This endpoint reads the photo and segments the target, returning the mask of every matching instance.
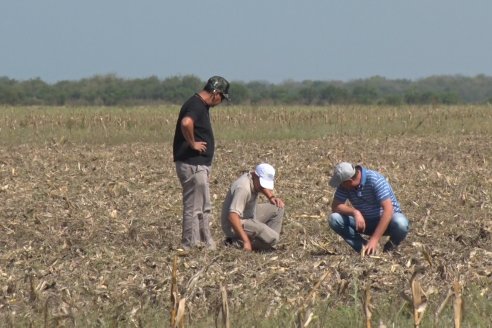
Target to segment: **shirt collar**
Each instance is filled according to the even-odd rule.
[[[361,179],[360,183],[356,188],[356,192],[358,197],[362,197],[362,192],[364,188],[366,182],[367,174],[367,169],[361,166],[357,166],[360,168],[361,175]]]
[[[364,184],[365,186],[367,175],[367,169],[361,166],[359,166],[361,173],[361,181],[358,187],[359,188],[363,188]]]
[[[251,192],[254,194],[254,193],[258,193],[255,190],[254,186],[253,177],[252,173],[250,172],[247,173],[250,183]]]
[[[195,93],[194,96],[198,98],[207,108],[208,110],[210,107],[210,105],[206,103],[204,99],[201,97],[199,93]]]

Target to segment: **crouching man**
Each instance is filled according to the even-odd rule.
[[[355,166],[351,163],[343,162],[336,165],[329,183],[331,187],[336,188],[332,203],[332,213],[328,219],[329,226],[339,235],[356,251],[367,255],[374,254],[377,250],[379,241],[383,235],[389,235],[389,240],[384,246],[383,251],[391,251],[405,239],[409,230],[409,222],[401,210],[400,206],[390,185],[386,180],[384,176],[377,172],[361,166]],[[361,234],[369,236],[368,240],[362,237]],[[345,202],[350,201],[351,206]]]
[[[226,244],[231,244],[237,241],[240,243],[245,251],[260,250],[270,250],[279,240],[282,224],[284,212],[284,202],[273,194],[275,173],[275,169],[269,164],[263,163],[256,166],[255,171],[246,173],[240,176],[237,180],[233,182],[228,191],[222,207],[221,222],[222,229],[226,237]],[[261,193],[268,199],[269,203],[265,203],[257,204],[258,194]]]

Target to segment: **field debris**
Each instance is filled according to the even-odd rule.
[[[122,326],[137,325],[156,313],[173,326],[193,326],[219,312],[218,324],[232,326],[240,313],[253,313],[258,320],[272,318],[287,307],[299,326],[316,326],[319,322],[319,305],[327,303],[350,307],[360,300],[359,286],[366,287],[365,306],[359,317],[369,321],[380,315],[389,328],[393,324],[377,309],[390,297],[397,299],[402,289],[413,307],[416,323],[444,319],[446,305],[453,301],[455,323],[465,321],[462,305],[468,290],[456,284],[451,295],[441,302],[457,277],[490,299],[492,270],[492,181],[489,167],[492,150],[490,137],[480,135],[430,138],[405,135],[371,140],[329,137],[321,140],[290,140],[255,142],[218,142],[211,180],[214,219],[210,227],[218,246],[217,250],[195,249],[180,251],[182,203],[181,191],[171,156],[172,144],[79,145],[68,142],[61,144],[0,146],[0,322],[10,322],[14,326],[64,326],[118,323]],[[378,169],[388,177],[411,224],[409,237],[393,252],[361,257],[330,230],[326,222],[333,191],[328,185],[328,173],[333,164],[341,160],[348,160]],[[286,213],[280,241],[275,252],[249,253],[223,245],[219,217],[225,191],[234,178],[262,160],[273,164],[279,173],[274,192],[286,202]],[[429,306],[434,315],[423,316]]]
[[[312,288],[310,292],[307,294],[305,298],[301,300],[301,304],[298,310],[298,315],[297,313],[298,321],[298,327],[307,327],[311,321],[313,317],[313,313],[311,308],[316,302],[316,294],[321,285],[330,275],[330,271],[326,271],[316,283]]]

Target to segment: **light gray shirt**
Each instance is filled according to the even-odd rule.
[[[255,190],[251,173],[245,173],[233,182],[227,194],[223,204],[221,216],[221,222],[224,232],[233,230],[229,220],[229,213],[232,212],[236,213],[243,219],[253,219],[255,216],[258,194]]]

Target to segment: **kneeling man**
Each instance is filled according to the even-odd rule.
[[[263,163],[256,166],[255,171],[249,172],[242,175],[230,186],[223,204],[221,216],[221,221],[222,229],[226,237],[226,243],[232,243],[236,240],[242,242],[242,246],[245,251],[259,250],[269,250],[278,242],[281,229],[284,212],[284,202],[279,198],[273,195],[275,173],[275,169],[269,164]],[[269,203],[265,203],[257,204],[257,199],[260,192],[268,199]]]
[[[380,238],[384,235],[389,235],[389,240],[384,246],[383,251],[391,251],[406,238],[409,228],[409,222],[401,210],[400,206],[390,185],[386,180],[384,176],[377,172],[361,166],[356,166],[350,163],[342,162],[335,166],[332,178],[329,183],[331,187],[336,188],[332,203],[332,213],[328,219],[329,226],[347,242],[355,251],[370,255],[376,252]],[[364,239],[361,234],[371,236],[368,240]],[[345,202],[350,201],[351,206]]]

